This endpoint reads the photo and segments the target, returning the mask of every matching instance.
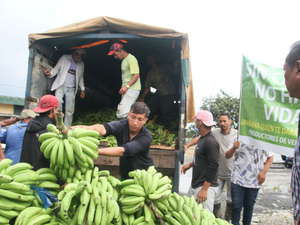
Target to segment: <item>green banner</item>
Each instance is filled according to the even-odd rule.
[[[239,140],[244,143],[251,144],[259,148],[272,152],[288,156],[292,156],[297,139],[299,111],[300,107],[297,99],[290,97],[285,85],[284,74],[283,69],[274,68],[264,64],[256,62],[244,56],[243,59],[243,67],[241,83],[240,115],[239,128]]]

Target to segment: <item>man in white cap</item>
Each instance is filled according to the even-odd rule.
[[[56,124],[56,115],[55,111],[58,109],[59,103],[56,97],[52,95],[45,95],[40,98],[39,105],[32,110],[40,115],[34,118],[29,122],[24,135],[22,150],[20,160],[20,162],[26,162],[30,164],[34,167],[33,170],[37,170],[41,168],[49,168],[50,166],[49,160],[45,158],[43,154],[40,150],[41,143],[38,141],[38,137],[43,133],[47,132],[47,124]]]
[[[193,168],[192,181],[187,196],[194,196],[197,202],[202,203],[203,207],[207,209],[213,213],[214,201],[218,188],[218,183],[217,176],[218,178],[219,156],[219,144],[215,137],[211,131],[211,127],[216,125],[213,120],[213,116],[211,112],[204,110],[202,110],[197,113],[196,117],[196,127],[199,131],[200,137],[195,150],[193,161],[181,167],[181,173],[185,174],[188,169]]]
[[[113,55],[117,59],[122,61],[121,65],[122,77],[122,86],[119,91],[119,93],[122,97],[121,96],[121,101],[118,105],[116,116],[117,116],[118,120],[127,119],[127,115],[130,111],[131,105],[134,104],[139,95],[141,88],[140,76],[139,71],[139,67],[137,59],[131,54],[125,51],[124,46],[119,43],[114,43],[111,47],[108,55]]]
[[[13,161],[12,165],[18,163],[19,163],[24,135],[25,132],[29,121],[37,115],[34,111],[30,110],[23,110],[20,116],[20,120],[21,122],[14,125],[8,127],[6,131],[3,133],[3,137],[1,137],[1,142],[6,144],[4,155],[6,156],[4,157],[10,159]]]
[[[64,100],[63,102],[63,97],[65,97],[65,115],[64,124],[69,127],[72,125],[74,109],[75,109],[75,99],[78,87],[79,86],[81,90],[80,98],[85,98],[85,90],[83,74],[84,74],[84,62],[81,60],[86,57],[86,51],[83,49],[77,49],[70,55],[63,55],[58,61],[55,67],[51,70],[44,70],[44,73],[50,78],[51,78],[57,75],[57,77],[53,83],[51,88],[51,92],[55,90],[55,95],[59,102],[59,106],[58,110],[62,111]]]

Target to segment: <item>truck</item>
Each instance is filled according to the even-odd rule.
[[[74,119],[89,110],[93,109],[97,110],[106,107],[116,107],[121,98],[118,92],[121,86],[121,62],[107,55],[112,44],[116,42],[121,42],[124,46],[126,51],[132,54],[137,58],[140,69],[140,77],[143,88],[147,73],[150,69],[146,64],[146,57],[148,53],[155,53],[171,62],[181,61],[181,69],[177,76],[173,77],[178,91],[176,100],[174,103],[174,115],[177,122],[178,120],[178,136],[176,140],[176,147],[162,146],[155,145],[150,147],[150,152],[157,170],[170,177],[173,181],[173,190],[178,193],[179,185],[180,163],[184,161],[185,128],[195,114],[193,88],[188,34],[175,31],[175,30],[109,17],[103,16],[72,24],[41,33],[29,34],[29,54],[27,80],[24,108],[28,109],[32,109],[37,106],[40,98],[46,94],[54,94],[50,89],[55,77],[50,79],[44,74],[43,70],[53,68],[61,56],[65,54],[71,54],[76,48],[85,48],[88,56],[84,59],[85,67],[84,79],[85,85],[85,98],[81,99],[78,91],[75,100],[75,106]],[[93,163],[101,169],[106,169],[110,170],[111,174],[118,177],[119,158],[99,156]]]

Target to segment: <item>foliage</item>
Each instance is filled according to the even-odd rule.
[[[211,96],[207,98],[203,98],[203,103],[201,109],[202,110],[207,110],[211,112],[212,112],[215,121],[218,122],[219,115],[222,113],[228,113],[231,117],[232,121],[232,125],[230,126],[237,128],[237,126],[239,119],[239,98],[237,98],[228,93],[221,89],[220,92],[222,93],[218,93],[216,97]]]
[[[199,135],[197,131],[196,133],[195,127],[195,123],[193,122],[194,123],[189,123],[187,127],[185,128],[185,132],[186,138],[194,138],[198,136]]]

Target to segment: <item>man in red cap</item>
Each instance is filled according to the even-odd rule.
[[[196,127],[199,131],[200,136],[199,140],[195,149],[194,157],[193,161],[188,164],[184,165],[181,169],[181,173],[185,174],[187,170],[193,167],[192,181],[187,196],[191,197],[193,195],[198,203],[202,203],[203,207],[207,209],[213,213],[214,201],[218,188],[218,183],[217,176],[218,178],[219,156],[219,144],[215,137],[211,131],[211,127],[216,125],[213,120],[213,116],[210,112],[205,110],[202,110],[197,113],[196,118]]]
[[[121,65],[122,77],[122,86],[119,91],[122,96],[121,101],[118,106],[116,115],[119,120],[127,118],[127,114],[129,113],[131,105],[135,102],[139,95],[141,88],[140,76],[139,71],[139,67],[137,59],[131,54],[125,51],[124,47],[121,43],[116,43],[111,46],[110,51],[107,55],[113,55],[117,59],[122,61]]]
[[[81,90],[80,98],[85,98],[85,90],[83,74],[84,74],[84,62],[81,60],[86,57],[86,51],[83,49],[77,49],[70,55],[63,55],[58,61],[55,67],[51,70],[44,70],[44,73],[50,78],[57,76],[51,87],[51,91],[55,91],[55,95],[59,102],[59,110],[62,111],[62,106],[64,102],[62,97],[65,97],[65,115],[64,124],[69,127],[72,125],[74,109],[75,109],[75,99],[78,87],[79,86]]]
[[[56,124],[56,114],[55,112],[58,108],[59,104],[58,100],[55,96],[51,95],[45,95],[39,100],[39,105],[32,110],[40,115],[32,119],[29,122],[24,135],[22,150],[20,160],[20,162],[26,162],[32,165],[35,171],[41,168],[48,167],[48,169],[50,165],[49,160],[46,159],[43,154],[40,150],[40,146],[41,144],[38,140],[39,135],[43,134],[43,133],[47,132],[47,124]]]

